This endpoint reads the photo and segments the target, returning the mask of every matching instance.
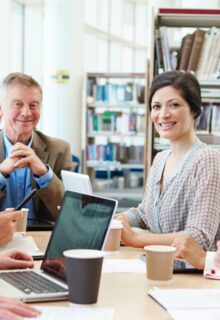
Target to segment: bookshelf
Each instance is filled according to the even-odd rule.
[[[89,73],[85,76],[83,95],[84,99],[83,103],[82,152],[82,168],[84,173],[90,176],[94,192],[106,196],[115,198],[119,200],[119,206],[121,211],[133,205],[137,205],[142,198],[143,194],[145,151],[146,125],[145,89],[146,83],[145,78],[145,74],[139,73],[134,73],[130,74],[124,73]]]
[[[211,146],[220,150],[220,10],[210,9],[190,9],[162,8],[154,15],[152,26],[151,55],[150,59],[149,84],[155,75],[162,72],[176,69],[194,72],[200,82],[202,97],[202,113],[196,124],[197,134],[200,139]],[[148,136],[146,150],[147,148],[146,174],[148,173],[154,157],[157,152],[169,148],[168,142],[161,139],[155,132],[151,122],[150,117],[148,117]],[[173,42],[176,37],[179,41]],[[215,60],[215,66],[211,63]]]

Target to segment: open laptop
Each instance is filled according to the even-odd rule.
[[[110,223],[113,216],[116,210],[117,204],[117,200],[79,193],[66,191],[61,206],[60,212],[54,227],[40,270],[20,270],[0,271],[0,295],[10,296],[27,302],[40,301],[60,300],[68,298],[68,293],[66,277],[66,271],[63,254],[63,250],[84,248],[89,249],[96,249],[101,250],[104,246]],[[42,290],[42,285],[45,288]]]
[[[65,191],[72,191],[84,193],[89,194],[93,194],[93,192],[89,176],[87,175],[73,172],[64,170],[62,170],[61,173],[61,175],[64,186]]]

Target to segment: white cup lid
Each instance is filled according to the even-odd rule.
[[[122,229],[123,227],[123,225],[121,221],[119,220],[113,219],[111,222],[110,228],[113,229]]]
[[[144,250],[148,251],[159,252],[172,252],[176,251],[176,248],[172,246],[160,245],[148,245],[150,246],[146,246],[145,245]]]
[[[87,249],[71,249],[63,252],[63,255],[67,257],[74,258],[86,259],[90,259],[99,258],[104,256],[104,254],[103,252],[99,250]]]

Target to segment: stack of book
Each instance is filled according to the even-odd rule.
[[[135,145],[137,146],[132,145],[130,146],[122,145],[118,143],[109,143],[105,145],[97,144],[89,144],[87,147],[87,160],[91,161],[120,161],[121,163],[134,164],[143,164],[144,158],[144,147],[141,145]]]
[[[199,80],[215,80],[220,79],[220,29],[213,27],[206,31],[202,29],[197,29],[192,34],[188,34],[183,37],[180,49],[178,50],[177,61],[177,66],[173,61],[173,56],[174,52],[170,48],[169,44],[167,31],[167,27],[160,27],[157,31],[156,29],[155,45],[157,68],[157,72],[160,73],[165,71],[176,70],[174,69],[180,70],[194,72]]]
[[[89,135],[95,133],[116,133],[120,134],[125,133],[143,133],[145,129],[145,118],[143,114],[139,114],[131,112],[132,113],[126,113],[114,111],[105,111],[101,113],[94,113],[93,110],[88,110],[87,119],[88,126],[87,130]]]
[[[136,82],[130,79],[130,81],[122,79],[90,78],[87,83],[87,100],[88,104],[97,103],[103,103],[118,104],[126,102],[144,103],[144,90],[145,84],[140,81]]]

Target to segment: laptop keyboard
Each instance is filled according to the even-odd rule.
[[[60,286],[53,282],[32,271],[21,271],[17,272],[6,272],[0,273],[0,278],[27,294],[35,293],[36,294],[49,293],[66,292],[67,290],[61,286]]]

